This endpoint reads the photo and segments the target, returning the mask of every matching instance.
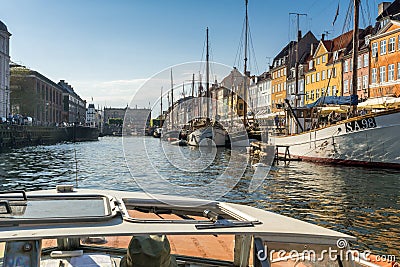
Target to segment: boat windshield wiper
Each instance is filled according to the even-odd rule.
[[[214,223],[212,224],[199,224],[195,225],[196,229],[200,230],[203,229],[224,228],[237,227],[253,227],[254,223],[250,221],[234,221],[225,219],[220,215],[210,210],[205,209],[203,213],[204,216],[209,219]]]

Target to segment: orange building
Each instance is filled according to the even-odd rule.
[[[274,58],[272,67],[270,71],[272,75],[271,86],[272,90],[271,94],[271,98],[272,112],[276,112],[279,111],[279,107],[283,105],[284,101],[286,98],[286,88],[287,72],[289,67],[290,51],[292,51],[295,46],[296,42],[292,41]]]
[[[370,78],[370,97],[393,96],[400,96],[400,21],[383,17],[377,17],[380,18],[380,27],[376,34],[371,37],[370,44]]]

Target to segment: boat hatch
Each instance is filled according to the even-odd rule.
[[[23,191],[12,191],[10,192],[0,192],[0,225],[21,224],[33,224],[51,222],[59,223],[72,221],[76,222],[109,220],[118,213],[114,205],[115,199],[103,195],[89,194],[68,194],[46,195],[28,195]]]
[[[251,227],[257,224],[261,224],[261,222],[255,218],[232,207],[223,203],[215,202],[199,205],[195,207],[188,207],[177,203],[173,205],[166,204],[161,201],[154,199],[150,200],[128,199],[126,198],[122,201],[124,205],[123,210],[127,210],[125,213],[124,220],[133,223],[169,223],[190,224],[194,224],[198,230],[216,228],[241,227]]]

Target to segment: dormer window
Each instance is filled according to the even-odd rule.
[[[309,65],[309,69],[313,69],[314,65],[313,62],[314,64],[313,60],[310,60]]]
[[[333,55],[333,59],[334,61],[338,60],[338,51],[334,51]]]

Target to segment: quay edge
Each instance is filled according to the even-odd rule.
[[[17,125],[0,125],[0,151],[15,148],[38,145],[52,145],[60,142],[89,141],[94,141],[98,140],[99,133],[98,129],[94,128],[80,126],[74,127],[37,126]]]

